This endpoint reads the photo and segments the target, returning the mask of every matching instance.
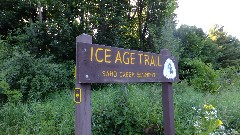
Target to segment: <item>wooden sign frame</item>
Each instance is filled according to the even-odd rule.
[[[164,135],[175,135],[174,122],[174,114],[173,99],[172,82],[176,82],[179,80],[178,69],[178,64],[177,60],[173,57],[167,49],[161,50],[160,54],[151,53],[132,50],[92,44],[92,37],[86,34],[82,34],[76,38],[76,85],[74,97],[75,101],[75,135],[91,135],[91,105],[90,101],[91,89],[91,83],[116,83],[139,82],[162,82],[162,96],[163,108],[164,130]]]
[[[78,73],[79,75],[78,77],[79,83],[116,83],[123,82],[121,83],[140,82],[173,82],[178,81],[178,68],[176,59],[172,56],[151,53],[119,48],[94,44],[85,43],[77,42],[77,55],[78,59],[77,63],[77,68],[80,69]],[[169,73],[169,77],[164,76],[164,67]],[[171,75],[169,71],[173,71]]]

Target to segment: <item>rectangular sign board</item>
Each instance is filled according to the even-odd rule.
[[[77,68],[79,69],[77,73],[77,77],[80,83],[108,83],[131,82],[175,82],[179,80],[178,69],[178,64],[176,59],[172,56],[166,56],[166,55],[150,53],[132,50],[100,45],[77,42]]]

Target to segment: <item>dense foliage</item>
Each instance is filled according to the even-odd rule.
[[[73,72],[75,60],[76,37],[83,33],[93,36],[93,43],[102,44],[124,48],[158,53],[163,48],[168,48],[179,61],[179,70],[181,82],[175,86],[174,100],[175,110],[175,125],[177,134],[226,133],[231,134],[240,132],[239,113],[239,98],[235,95],[239,95],[240,81],[239,67],[240,57],[240,40],[226,33],[222,25],[215,25],[205,34],[200,27],[183,25],[177,29],[174,11],[177,7],[177,0],[67,0],[1,0],[0,9],[0,134],[73,134],[74,126],[72,91],[74,84]],[[161,92],[159,84],[141,85],[126,85],[126,89],[122,89],[119,85],[105,85],[101,87],[95,87],[92,93],[93,129],[93,134],[163,134]],[[207,116],[208,112],[213,112],[215,117]],[[218,129],[219,125],[224,126],[224,130]],[[205,118],[212,117],[211,122]]]
[[[14,50],[12,57],[8,59],[3,62],[1,67],[0,70],[4,78],[1,78],[1,80],[5,80],[9,85],[10,83],[10,88],[5,90],[5,92],[8,91],[15,90],[19,90],[23,96],[23,100],[30,99],[35,100],[44,99],[48,94],[52,92],[61,90],[71,88],[72,86],[73,81],[71,81],[72,73],[68,71],[73,66],[71,63],[67,63],[70,65],[59,64],[55,64],[51,58],[52,57],[42,58],[37,58],[33,56],[26,52],[15,52]]]

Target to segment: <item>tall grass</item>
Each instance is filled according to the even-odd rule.
[[[188,134],[193,134],[195,131],[194,123],[196,118],[199,117],[196,110],[200,109],[206,104],[210,104],[214,106],[216,108],[218,116],[223,122],[223,126],[225,126],[227,130],[234,129],[240,132],[240,112],[239,114],[240,106],[240,95],[239,97],[240,91],[240,85],[238,84],[226,86],[225,85],[224,89],[220,89],[218,93],[205,93],[199,92],[195,90],[194,89],[183,82],[184,83],[177,84],[175,88],[174,94],[175,120],[175,126],[177,134],[183,135]]]
[[[97,90],[93,90],[91,98],[92,104],[92,128],[93,134],[99,135],[120,134],[163,134],[163,122],[162,109],[161,84],[127,84],[124,90],[121,85],[110,85]],[[22,135],[31,134],[59,134],[66,135],[74,134],[74,105],[72,92],[68,91],[62,91],[49,96],[48,100],[41,102],[33,102],[25,104],[21,103],[15,104],[8,103],[0,107],[0,135],[13,135],[18,134]],[[183,82],[178,84],[174,84],[174,104],[175,124],[176,134],[181,135],[190,134],[194,134],[196,129],[195,129],[194,124],[195,120],[198,115],[195,110],[196,108],[200,108],[205,104],[210,104],[214,106],[218,113],[218,117],[223,121],[223,125],[228,129],[234,129],[240,132],[240,93],[239,84],[231,85],[231,90],[222,91],[214,94],[198,92]]]
[[[52,134],[60,134],[64,135],[69,134],[73,134],[74,128],[74,105],[72,95],[68,92],[62,92],[52,96],[52,98],[45,102],[34,102],[27,104],[18,103],[20,104],[12,104],[8,103],[3,106],[0,111],[0,135],[14,135],[18,134],[23,135],[37,134],[41,135]]]

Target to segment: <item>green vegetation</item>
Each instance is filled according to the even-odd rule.
[[[83,33],[93,36],[93,43],[110,45],[111,46],[158,53],[163,48],[168,48],[179,61],[179,70],[181,82],[174,84],[174,90],[175,122],[176,134],[207,134],[211,133],[220,134],[238,134],[240,130],[240,100],[239,96],[240,92],[240,41],[226,32],[221,25],[215,25],[206,33],[199,27],[183,25],[177,29],[174,11],[177,7],[177,0],[137,0],[133,1],[129,0],[67,0],[1,0],[0,7],[0,134],[8,134],[12,135],[19,134],[74,134],[74,113],[73,90],[75,81],[73,75],[75,63],[76,37]],[[161,92],[161,84],[147,83],[143,84],[126,84],[126,90],[120,84],[94,85],[92,93],[92,116],[93,134],[163,134],[163,126]]]
[[[107,134],[105,135],[114,134],[163,134],[162,104],[161,97],[161,85],[157,84],[127,84],[125,90],[121,89],[121,85],[114,85],[105,87],[99,90],[92,91],[92,115],[93,134]],[[73,93],[68,90],[65,91],[52,93],[47,100],[43,102],[33,102],[25,104],[21,103],[16,104],[8,103],[1,107],[0,120],[1,118],[0,134],[46,134],[50,133],[55,134],[74,134],[74,110]],[[219,119],[223,124],[225,133],[229,132],[233,133],[240,132],[240,116],[239,112],[240,106],[240,102],[239,91],[240,85],[229,85],[230,90],[213,94],[194,91],[194,87],[188,86],[187,82],[183,82],[178,84],[174,85],[174,94],[175,120],[176,134],[180,135],[197,133],[199,131],[197,127],[194,126],[199,118],[204,118],[204,105],[211,105],[215,108],[217,115],[214,122],[215,122]],[[202,125],[199,129],[205,129],[211,127]],[[220,132],[219,126],[213,128],[216,132]]]
[[[50,134],[48,133],[55,134],[61,134],[65,135],[74,133],[73,126],[74,128],[74,103],[72,99],[73,95],[70,92],[64,91],[62,92],[57,92],[51,95],[48,100],[44,102],[40,102],[34,101],[28,104],[18,103],[19,104],[8,103],[2,106],[1,107],[1,111],[0,117],[1,121],[0,134],[4,135],[5,134],[13,135],[18,134],[24,135],[29,134]]]

